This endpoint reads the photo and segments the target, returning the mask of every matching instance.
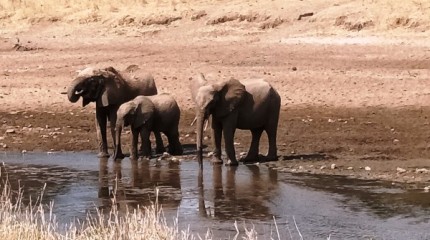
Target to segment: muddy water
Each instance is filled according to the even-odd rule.
[[[109,209],[111,205],[111,198],[115,192],[121,210],[127,206],[147,205],[156,200],[156,190],[158,194],[158,202],[162,204],[168,222],[173,223],[174,218],[178,216],[179,225],[201,235],[210,229],[216,238],[232,238],[237,234],[234,225],[235,220],[242,235],[244,226],[248,227],[254,226],[261,239],[267,239],[271,236],[277,239],[276,226],[282,239],[300,239],[299,230],[305,239],[356,239],[430,239],[429,225],[430,215],[430,195],[420,190],[409,190],[400,186],[381,182],[357,180],[330,176],[293,175],[272,170],[263,165],[258,166],[254,165],[234,167],[215,166],[205,163],[203,171],[198,171],[198,163],[189,159],[178,163],[156,160],[133,162],[127,159],[117,163],[107,159],[97,159],[94,153],[37,153],[25,154],[1,153],[0,160],[6,164],[2,168],[2,173],[7,172],[11,183],[16,187],[22,186],[27,196],[36,197],[46,182],[44,202],[48,203],[54,201],[54,212],[60,222],[67,223],[76,218],[83,218],[97,208]],[[119,179],[116,185],[115,179]]]

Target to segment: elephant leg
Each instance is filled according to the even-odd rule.
[[[214,148],[213,155],[211,162],[215,164],[222,164],[223,162],[221,156],[221,150],[222,130],[222,124],[213,120],[212,121],[212,132],[213,138],[212,136]]]
[[[262,127],[257,129],[253,129],[251,130],[252,136],[252,141],[247,155],[243,158],[240,160],[244,162],[249,162],[258,161],[259,146],[259,142],[263,131]]]
[[[133,128],[131,129],[132,133],[132,143],[130,155],[130,159],[135,160],[139,159],[138,158],[138,152],[137,148],[138,144],[139,134],[140,133],[139,129],[133,129]]]
[[[266,129],[267,137],[269,140],[269,150],[264,160],[267,161],[274,161],[278,160],[277,149],[276,143],[276,139],[277,125],[273,126],[275,127],[270,127]]]
[[[125,156],[122,151],[121,145],[118,146],[118,148],[116,148],[117,144],[115,134],[116,136],[116,131],[115,127],[116,127],[117,116],[117,112],[118,108],[116,108],[110,110],[109,115],[110,128],[113,140],[114,149],[117,149],[116,157],[117,159],[121,159],[125,158]]]
[[[141,136],[141,152],[143,157],[147,157],[150,158],[151,156],[151,150],[150,133],[152,132],[147,129],[143,128],[140,132]]]
[[[107,117],[104,111],[105,110],[96,109],[96,125],[98,140],[99,148],[99,152],[98,157],[101,158],[105,157],[109,157],[107,141],[106,133]]]
[[[175,128],[168,133],[166,134],[168,138],[169,146],[169,154],[174,155],[182,155],[183,153],[183,149],[181,144],[179,140],[179,133],[177,128]]]
[[[163,153],[165,152],[165,148],[161,135],[161,133],[157,131],[154,131],[154,135],[156,140],[156,153],[159,154]]]
[[[225,146],[227,157],[228,158],[226,163],[224,164],[227,166],[237,166],[238,164],[238,162],[235,155],[234,138],[235,128],[233,127],[226,127],[224,124],[223,131],[224,138],[225,144]]]

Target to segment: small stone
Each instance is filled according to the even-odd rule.
[[[394,143],[398,143],[400,141],[398,139],[394,139],[393,142]]]
[[[27,153],[27,150],[22,150],[22,154],[23,154]]]
[[[367,165],[364,169],[367,171],[371,171],[371,168],[368,166]]]
[[[164,159],[170,157],[170,154],[166,152],[164,152],[161,157],[161,159]]]
[[[353,170],[353,167],[348,167],[347,170]]]
[[[297,67],[293,66],[295,67],[292,67],[292,71],[297,71]]]
[[[234,142],[234,145],[240,145],[240,143],[238,142]]]
[[[204,138],[204,140],[208,140],[209,139],[206,135]]]
[[[186,134],[185,137],[189,137],[190,135],[191,134]]]
[[[6,133],[15,133],[15,129],[8,129],[7,128]]]
[[[4,140],[4,137],[0,137],[0,140]]]
[[[8,148],[7,144],[3,144],[2,147],[4,148]]]
[[[302,170],[303,168],[304,170],[303,166],[299,166],[298,169]]]
[[[423,168],[419,168],[421,169],[416,169],[416,172],[419,173],[428,173],[429,171],[430,170]]]
[[[328,121],[330,123],[334,123],[336,121],[329,118]]]
[[[215,154],[213,152],[208,152],[207,157],[211,157]]]
[[[326,166],[324,165],[320,167],[320,170],[322,170],[326,168]]]
[[[332,166],[329,168],[333,169],[331,170],[336,169],[337,165],[336,167],[336,163],[335,165],[334,163],[330,165]]]
[[[396,171],[399,173],[403,173],[407,171],[406,170],[402,168],[398,167],[397,167]]]
[[[428,187],[424,187],[424,192],[429,192],[430,190],[430,186],[426,186]]]

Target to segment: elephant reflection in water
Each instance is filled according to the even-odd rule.
[[[213,194],[208,194],[214,198],[205,200],[204,191],[203,175],[202,170],[199,173],[198,183],[199,189],[199,210],[201,215],[221,219],[243,218],[250,219],[271,219],[273,215],[265,204],[271,200],[274,190],[278,188],[277,179],[277,172],[271,170],[267,173],[262,174],[259,167],[254,165],[247,165],[251,175],[243,178],[236,175],[237,167],[232,167],[224,168],[225,172],[223,181],[223,165],[213,165],[212,177],[213,181]],[[213,202],[213,208],[205,206],[205,202]]]
[[[115,197],[121,209],[126,204],[136,207],[138,205],[142,206],[149,205],[157,201],[164,206],[169,206],[178,207],[182,198],[181,193],[180,175],[179,164],[170,162],[166,163],[153,165],[150,161],[131,161],[131,167],[129,175],[125,171],[124,173],[121,161],[113,162],[112,171],[113,172],[109,173],[109,167],[107,158],[100,158],[99,185],[99,198],[107,200]],[[157,197],[156,193],[156,187],[161,192]],[[111,204],[110,201],[105,204]]]

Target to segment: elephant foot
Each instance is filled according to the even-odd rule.
[[[234,161],[228,160],[225,164],[225,166],[238,166],[239,165],[238,161]]]
[[[244,157],[242,157],[238,160],[244,163],[250,163],[260,161],[260,157],[257,155],[247,155]]]
[[[114,155],[113,158],[115,160],[121,160],[125,158],[126,156],[122,153],[118,153]]]
[[[277,161],[278,159],[279,158],[275,155],[276,156],[265,156],[259,155],[259,157],[258,157],[260,162],[264,162]]]
[[[106,158],[110,157],[110,154],[106,152],[99,152],[97,155],[98,158]]]
[[[222,164],[223,163],[222,159],[217,157],[213,157],[211,160],[211,163],[214,164]]]

